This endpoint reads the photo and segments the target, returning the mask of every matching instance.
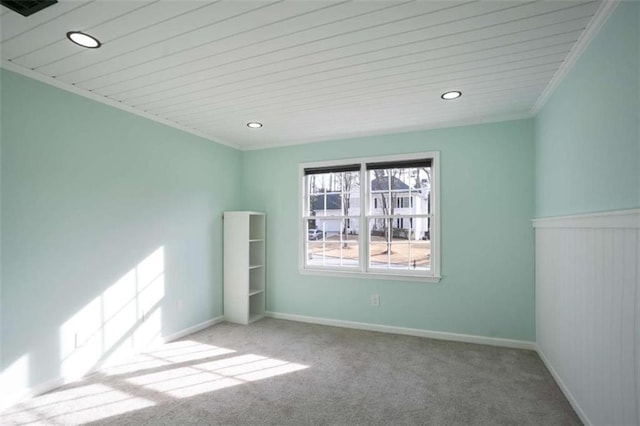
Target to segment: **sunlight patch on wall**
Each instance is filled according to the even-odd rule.
[[[107,364],[131,355],[161,341],[161,304],[165,292],[164,271],[164,247],[160,247],[125,274],[106,290],[91,301],[60,327],[60,341],[61,375],[67,379],[79,378],[99,364]]]
[[[25,354],[19,358],[6,368],[0,375],[0,410],[7,407],[5,404],[8,404],[16,399],[16,392],[26,392],[29,388],[29,355]]]

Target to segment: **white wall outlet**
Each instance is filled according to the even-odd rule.
[[[178,299],[176,303],[176,308],[178,312],[182,312],[184,307],[184,303],[182,299]]]
[[[372,294],[370,298],[370,302],[371,306],[375,307],[379,307],[380,302],[380,298],[378,294]]]

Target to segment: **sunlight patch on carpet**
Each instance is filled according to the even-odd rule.
[[[27,404],[19,404],[0,417],[0,422],[23,424],[36,423],[76,425],[99,420],[132,411],[153,406],[156,404],[146,398],[137,397],[101,384],[92,384],[72,388],[43,395],[31,401]]]
[[[169,369],[133,377],[126,379],[129,383],[169,395],[176,398],[183,398],[192,396],[254,381],[261,380],[290,373],[308,368],[307,366],[253,354],[247,354],[203,363]],[[203,349],[203,353],[210,352]],[[216,350],[225,350],[223,347]]]

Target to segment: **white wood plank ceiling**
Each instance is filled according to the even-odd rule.
[[[350,136],[371,135],[531,116],[534,107],[603,6],[600,1],[180,1],[62,1],[26,18],[2,6],[0,19],[2,64],[8,68],[221,142],[246,149],[328,140]],[[70,42],[65,34],[74,29],[94,35],[103,43],[99,49],[85,49]],[[454,101],[442,101],[439,95],[448,90],[461,90],[464,96]],[[264,123],[262,129],[250,129],[245,125],[252,120]]]

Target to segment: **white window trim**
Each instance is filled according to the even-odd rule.
[[[440,271],[441,249],[440,204],[440,172],[439,151],[428,152],[335,160],[304,163],[299,163],[298,182],[298,190],[299,204],[298,215],[298,244],[299,272],[304,275],[311,275],[409,281],[438,283],[441,279]],[[360,229],[368,229],[367,216],[369,205],[368,192],[366,191],[362,173],[366,173],[366,164],[374,162],[385,162],[413,160],[427,158],[432,159],[432,185],[431,189],[432,199],[431,207],[433,219],[432,224],[431,249],[431,274],[427,275],[420,272],[404,271],[378,271],[366,268],[368,256],[369,244],[359,244],[360,250],[360,266],[351,270],[344,268],[316,267],[305,265],[305,257],[306,227],[303,217],[306,210],[306,197],[304,185],[304,168],[326,167],[355,164],[360,164],[361,181],[360,188]]]

